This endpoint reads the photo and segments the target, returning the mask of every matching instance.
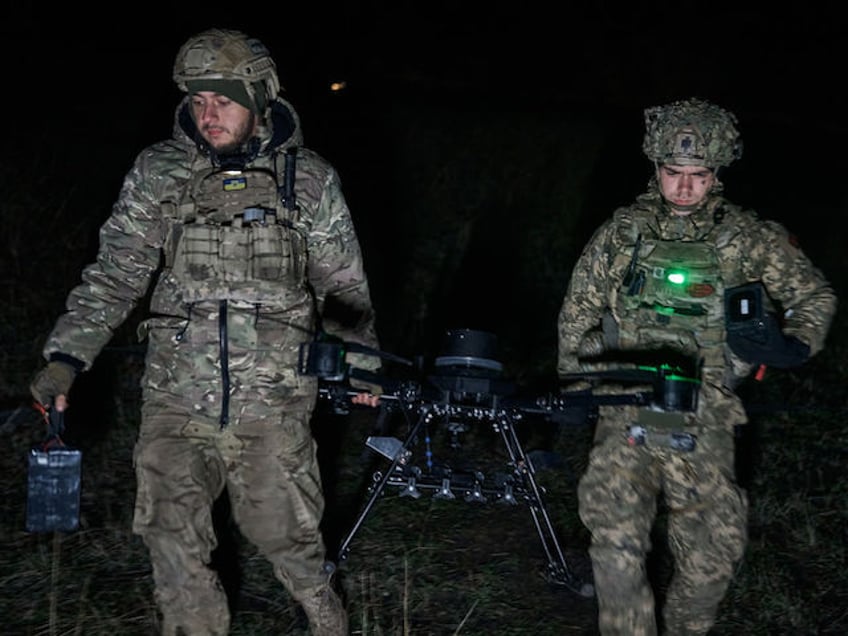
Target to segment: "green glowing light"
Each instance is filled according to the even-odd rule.
[[[678,270],[672,270],[667,273],[666,278],[669,283],[677,285],[681,285],[685,283],[687,279],[686,273],[682,271]]]

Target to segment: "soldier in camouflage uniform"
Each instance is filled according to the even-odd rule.
[[[623,364],[639,364],[640,357],[656,363],[658,355],[675,355],[677,361],[692,361],[693,380],[700,381],[697,398],[669,407],[601,406],[587,469],[578,484],[579,513],[591,536],[590,552],[599,606],[599,627],[602,635],[644,636],[658,633],[654,597],[646,573],[646,557],[651,548],[650,535],[661,499],[668,511],[667,528],[675,569],[662,613],[665,632],[675,636],[708,633],[746,544],[747,498],[734,476],[734,428],[747,420],[734,388],[760,364],[792,368],[821,350],[837,305],[833,290],[784,227],[724,199],[717,172],[739,156],[741,148],[734,115],[706,101],[690,99],[647,109],[643,150],[656,167],[647,190],[632,205],[618,209],[595,233],[577,261],[558,319],[558,374],[567,379],[598,377]],[[752,301],[760,288],[767,309],[752,331],[727,329],[725,312],[738,289],[743,302]]]
[[[208,564],[216,543],[211,514],[213,503],[226,489],[238,529],[271,562],[275,575],[306,612],[313,635],[347,635],[347,615],[332,585],[333,564],[327,561],[320,528],[324,502],[310,421],[317,395],[317,379],[298,374],[299,345],[313,338],[319,315],[326,330],[366,346],[377,347],[373,308],[357,237],[335,170],[322,157],[303,147],[299,119],[291,104],[282,98],[275,64],[262,43],[237,31],[212,29],[188,39],[175,58],[174,80],[186,94],[176,111],[172,138],[142,150],[125,180],[110,217],[102,227],[97,261],[87,267],[43,348],[48,363],[32,382],[33,396],[47,407],[67,394],[75,375],[90,368],[113,332],[152,285],[151,312],[139,330],[148,339],[140,433],[134,453],[138,490],[133,527],[149,549],[164,635],[226,635],[231,620],[221,582]],[[373,371],[377,357],[349,354],[348,362]]]

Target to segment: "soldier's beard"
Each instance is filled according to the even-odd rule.
[[[239,128],[235,129],[233,133],[233,138],[231,142],[218,146],[212,146],[216,154],[221,155],[228,155],[237,153],[241,151],[253,136],[256,128],[256,114],[251,111],[248,117]]]

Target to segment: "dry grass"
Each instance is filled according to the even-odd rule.
[[[356,532],[338,575],[350,610],[352,634],[416,636],[511,634],[595,634],[594,603],[548,582],[539,574],[546,561],[527,507],[440,500],[427,495],[413,501],[387,489]],[[129,532],[134,483],[129,463],[135,421],[115,421],[103,435],[77,437],[84,456],[81,529],[73,533],[31,534],[24,532],[24,450],[37,439],[38,424],[23,410],[5,433],[17,451],[3,456],[2,544],[0,563],[5,634],[38,635],[153,634],[157,626],[149,567],[143,545]],[[846,446],[845,431],[823,416],[828,406],[811,404],[812,412],[790,417],[784,412],[761,417],[755,422],[757,443],[750,445],[751,542],[722,610],[716,634],[841,634],[848,624],[845,571],[846,484],[842,476]],[[322,414],[316,421],[331,500],[327,520],[327,536],[333,546],[353,528],[374,472],[389,463],[365,450],[364,441],[375,429],[371,411],[355,411],[348,416]],[[235,533],[224,535],[216,559],[232,597],[234,634],[306,634],[303,616],[272,576],[267,563]],[[573,473],[580,471],[587,447],[586,433],[575,428],[562,434],[553,446],[568,459],[570,469],[542,470],[536,473],[570,565],[580,575],[589,577],[585,534],[575,516]],[[502,458],[495,438],[483,428],[468,433],[461,452],[499,462]],[[782,376],[773,380],[797,391],[801,377]],[[527,446],[545,437],[531,431]],[[656,573],[668,566],[657,556]]]
[[[542,579],[545,559],[527,507],[439,500],[426,495],[418,500],[398,497],[387,489],[352,540],[349,556],[340,569],[340,581],[348,603],[353,633],[397,635],[511,633],[562,634],[564,629],[584,634],[593,617],[592,601],[574,602],[571,593]],[[150,634],[156,629],[150,573],[143,545],[129,532],[134,484],[129,461],[135,422],[122,421],[97,440],[77,434],[74,445],[83,450],[83,492],[80,530],[71,533],[29,534],[23,531],[26,475],[21,453],[4,457],[3,543],[0,565],[4,594],[0,605],[10,634]],[[303,633],[304,621],[260,556],[235,533],[223,535],[216,562],[222,571],[234,605],[233,634]],[[364,500],[361,494],[380,462],[364,452],[364,441],[374,426],[373,412],[357,411],[349,416],[321,415],[315,423],[319,437],[336,436],[337,453],[327,470],[328,487],[334,491],[327,533],[333,546],[349,532]],[[39,425],[33,416],[15,426],[13,445],[22,450],[38,441]],[[472,454],[485,451],[501,462],[491,434],[479,430],[467,450]],[[582,545],[566,544],[564,540],[584,541],[579,531],[562,539],[567,554],[586,566]],[[551,497],[558,488],[568,497],[573,485],[568,477],[556,477]],[[567,517],[573,524],[573,514],[550,505],[552,517]],[[79,425],[69,421],[69,433]]]

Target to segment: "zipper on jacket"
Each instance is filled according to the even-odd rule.
[[[230,381],[228,363],[228,332],[227,323],[228,305],[226,299],[219,301],[218,332],[219,330],[219,356],[221,368],[222,384],[222,402],[220,418],[220,428],[223,429],[228,425],[229,419],[229,411]]]

